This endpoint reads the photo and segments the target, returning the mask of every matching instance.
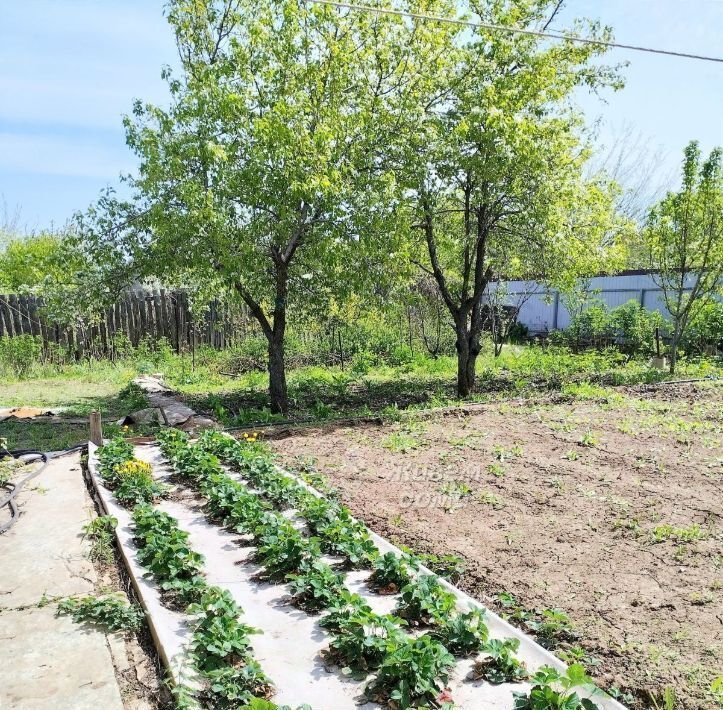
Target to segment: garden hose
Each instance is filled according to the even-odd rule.
[[[8,481],[2,486],[9,491],[8,495],[0,501],[0,510],[8,506],[10,513],[10,520],[0,525],[0,534],[4,533],[14,525],[20,516],[20,509],[15,499],[26,484],[41,474],[47,467],[51,459],[83,449],[86,445],[80,444],[61,451],[51,452],[44,452],[29,449],[9,450],[0,444],[0,461],[7,457],[23,461],[24,465],[31,465],[39,462],[42,464],[17,483]]]

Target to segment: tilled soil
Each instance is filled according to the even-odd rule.
[[[300,430],[272,444],[289,468],[309,457],[338,490],[344,502],[374,530],[420,551],[463,556],[467,570],[460,585],[486,603],[501,610],[494,596],[509,591],[527,609],[558,608],[568,613],[580,638],[560,648],[579,647],[595,680],[603,687],[620,689],[630,707],[657,707],[667,686],[675,690],[679,709],[714,708],[723,701],[710,687],[723,670],[723,387],[709,384],[628,388],[606,395],[582,392],[576,398],[538,403],[527,401],[487,405],[470,414],[451,414],[395,424]]]

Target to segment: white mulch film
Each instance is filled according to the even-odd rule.
[[[329,634],[317,624],[321,616],[307,613],[288,604],[289,593],[286,585],[260,582],[252,577],[262,569],[250,561],[255,548],[238,546],[239,535],[207,522],[202,510],[194,510],[180,501],[163,500],[156,506],[177,519],[179,527],[189,533],[191,547],[204,556],[207,581],[229,591],[244,611],[243,621],[259,629],[263,633],[251,637],[253,655],[276,687],[273,702],[293,707],[307,702],[314,710],[342,710],[379,708],[376,704],[364,702],[363,693],[365,682],[344,677],[337,669],[327,670],[319,653],[328,646]],[[184,647],[189,635],[182,614],[170,611],[161,605],[157,587],[145,578],[143,568],[136,562],[129,511],[117,505],[97,474],[95,447],[90,443],[89,466],[93,480],[107,513],[119,519],[117,533],[124,558],[149,617],[151,628],[162,658],[177,682],[183,665]],[[474,659],[459,659],[448,683],[456,708],[467,710],[513,710],[513,693],[530,688],[527,683],[493,685],[483,681],[466,681]],[[486,621],[492,638],[517,638],[521,641],[518,656],[532,672],[543,665],[550,665],[564,671],[565,665],[553,655],[491,611],[486,609]],[[353,571],[346,574],[347,587],[362,596],[377,613],[390,613],[396,604],[396,595],[384,596],[370,591],[365,583],[370,571]],[[157,446],[137,446],[136,456],[152,465],[156,477],[163,479],[172,472]],[[458,597],[460,610],[465,611],[471,606],[485,607],[461,591],[441,580]],[[602,710],[624,710],[624,705],[602,695],[590,696]],[[400,552],[394,545],[370,531],[378,550]],[[238,474],[227,468],[230,477],[242,480]]]

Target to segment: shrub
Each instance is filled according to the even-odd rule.
[[[8,370],[11,374],[20,379],[25,378],[30,372],[34,364],[42,352],[42,341],[39,336],[25,335],[20,335],[13,337],[6,336],[0,337],[0,369]]]
[[[621,343],[621,347],[629,352],[639,354],[652,354],[654,350],[655,327],[664,329],[666,321],[658,311],[650,311],[643,307],[635,300],[631,300],[626,303],[610,311],[610,323]]]
[[[699,353],[704,354],[708,348],[716,348],[723,351],[723,302],[712,301],[703,305],[691,320],[683,337],[683,346],[688,354]]]

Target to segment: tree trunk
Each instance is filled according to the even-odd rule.
[[[674,376],[677,363],[678,353],[678,347],[681,337],[678,324],[676,324],[673,335],[672,335],[670,352],[669,373]]]
[[[288,402],[285,363],[284,344],[283,331],[280,335],[274,332],[273,337],[268,340],[268,358],[269,390],[271,411],[275,413],[286,413],[288,410]]]
[[[457,357],[457,393],[460,398],[466,398],[473,392],[476,378],[476,362],[479,351],[479,347],[475,345],[475,340],[468,331],[458,331],[456,343]]]

